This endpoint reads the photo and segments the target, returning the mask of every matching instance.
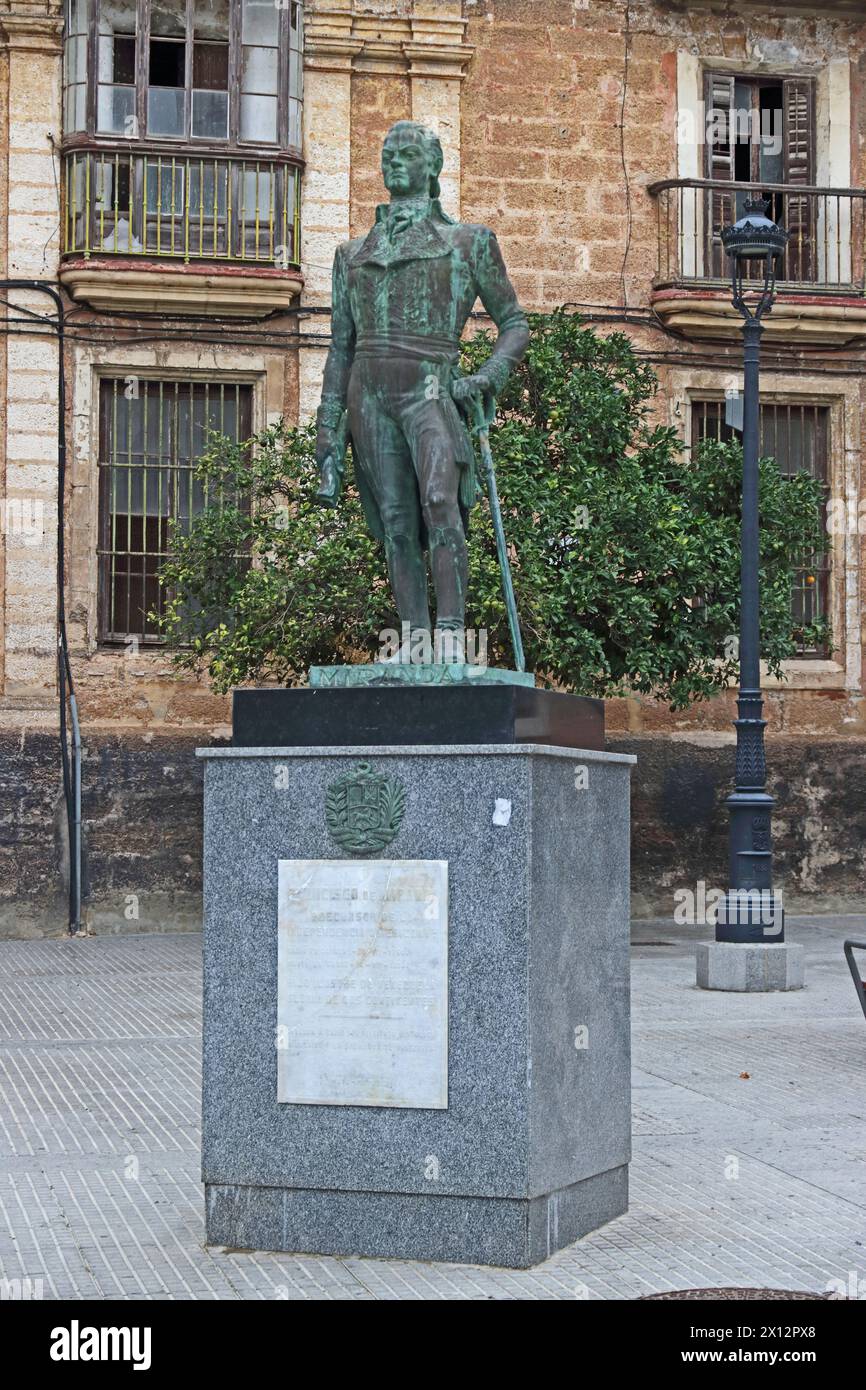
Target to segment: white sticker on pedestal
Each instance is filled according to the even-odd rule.
[[[277,1100],[286,1103],[447,1109],[448,1023],[447,1013],[448,861],[402,860],[279,860],[277,1048]]]

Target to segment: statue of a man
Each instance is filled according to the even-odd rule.
[[[527,321],[509,281],[495,235],[486,227],[453,222],[440,206],[438,178],[444,159],[437,135],[417,122],[400,121],[389,130],[382,149],[383,176],[391,201],[378,207],[374,226],[366,236],[343,243],[336,252],[333,269],[332,334],[317,417],[317,460],[321,473],[320,500],[334,506],[338,501],[346,442],[351,439],[357,480],[369,528],[384,543],[391,584],[401,622],[415,629],[430,629],[425,549],[429,555],[437,609],[436,634],[463,632],[467,581],[466,524],[477,490],[473,451],[466,422],[479,402],[487,412],[528,345]],[[499,331],[493,353],[477,373],[462,377],[458,367],[460,335],[478,298]]]

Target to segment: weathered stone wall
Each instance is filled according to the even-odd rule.
[[[704,344],[663,333],[647,312],[657,257],[657,207],[647,185],[683,173],[684,158],[677,137],[679,83],[688,64],[728,62],[748,72],[810,71],[821,84],[832,69],[850,92],[850,122],[835,130],[831,163],[849,168],[845,184],[863,185],[866,124],[864,72],[865,20],[816,13],[727,13],[727,7],[625,0],[472,0],[467,39],[475,48],[462,99],[462,217],[494,226],[525,305],[543,311],[568,301],[605,332],[622,327],[654,365],[661,383],[655,412],[661,421],[685,430],[688,391],[699,386],[711,394],[742,372],[739,342]],[[783,686],[770,682],[769,728],[779,734],[866,739],[861,656],[864,628],[861,575],[866,564],[866,535],[835,543],[832,560],[833,662],[794,663]],[[834,403],[831,451],[833,495],[866,496],[861,460],[866,411],[863,350],[858,345],[832,354],[793,345],[764,347],[763,391]],[[717,700],[675,716],[651,700],[612,701],[609,728],[641,735],[713,737],[731,732],[732,700]],[[695,175],[703,175],[700,149],[691,153]]]
[[[202,807],[201,764],[193,750],[211,739],[203,732],[146,734],[120,729],[87,733],[84,744],[83,781],[85,921],[99,933],[198,929],[200,918]],[[726,881],[727,821],[724,801],[732,786],[733,749],[728,741],[646,735],[610,738],[610,749],[637,755],[632,798],[632,891],[635,916],[671,916],[677,891],[722,888]],[[861,911],[866,873],[866,746],[861,741],[773,737],[768,741],[769,788],[779,801],[774,826],[776,879],[790,911]],[[46,732],[0,735],[0,936],[62,935],[66,928],[66,829],[57,739]]]
[[[363,235],[373,223],[376,206],[384,200],[380,161],[381,145],[389,127],[397,120],[411,118],[411,96],[408,78],[389,74],[359,73],[353,78],[351,117],[352,127],[351,150],[352,171],[351,188],[351,236]]]
[[[84,740],[82,775],[85,919],[98,932],[181,930],[200,927],[202,824],[202,772],[193,750],[202,739],[188,735],[154,737],[127,730],[89,735]],[[47,732],[24,732],[19,735],[0,734],[0,936],[63,935],[67,920],[68,848],[58,738]]]
[[[229,701],[213,694],[205,681],[177,675],[166,652],[137,646],[100,647],[97,630],[97,532],[98,384],[100,374],[134,377],[136,373],[154,376],[241,380],[251,386],[253,429],[260,429],[280,418],[297,419],[298,403],[297,319],[290,315],[274,316],[265,335],[219,320],[183,335],[175,330],[170,342],[153,344],[153,326],[123,318],[107,319],[76,305],[74,328],[68,332],[66,362],[69,449],[67,491],[67,609],[68,631],[82,723],[85,728],[172,731],[189,724],[218,733],[230,720]],[[53,707],[44,716],[53,720]]]
[[[0,695],[13,702],[49,699],[54,681],[56,638],[53,616],[56,603],[57,424],[56,419],[58,357],[56,341],[49,333],[38,339],[21,335],[19,323],[1,340],[0,357],[6,385],[0,444],[3,509],[1,532],[3,613],[0,625]],[[50,136],[60,130],[60,0],[4,0],[0,7],[0,45],[3,51],[0,85],[0,208],[3,226],[0,242],[4,278],[53,280],[58,266],[58,193]],[[2,296],[15,304],[10,318],[53,317],[55,312],[49,296],[20,289]],[[29,524],[15,524],[15,513]]]
[[[722,13],[655,0],[497,0],[469,0],[467,40],[477,50],[464,88],[462,108],[462,215],[497,227],[525,305],[542,310],[567,301],[597,305],[645,305],[656,262],[656,206],[645,190],[650,182],[677,176],[677,66],[680,53],[704,59],[741,60],[744,72],[779,66],[817,72],[834,59],[851,60],[858,76],[853,133],[854,183],[861,183],[864,142],[863,73],[866,21],[841,17],[778,13]],[[626,258],[626,230],[630,201],[631,229]]]
[[[733,745],[727,741],[645,735],[631,738],[615,737],[608,740],[612,749],[637,755],[632,798],[632,886],[634,916],[671,916],[675,907],[674,892],[685,889],[694,892],[699,881],[714,889],[727,888],[728,820],[725,799],[733,789]],[[783,891],[787,911],[816,912],[861,911],[866,887],[866,742],[856,739],[770,738],[767,743],[768,791],[778,799],[773,821],[774,885]]]

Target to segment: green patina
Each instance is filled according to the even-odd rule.
[[[438,178],[443,160],[439,138],[420,124],[403,121],[390,129],[382,150],[383,178],[392,200],[380,206],[371,232],[338,247],[333,268],[332,335],[317,418],[317,459],[321,474],[320,501],[335,506],[339,502],[346,449],[351,443],[365,516],[372,534],[384,542],[390,580],[400,619],[415,629],[430,630],[426,551],[436,598],[436,628],[446,631],[464,628],[467,578],[466,528],[479,488],[468,421],[492,421],[496,397],[527,349],[529,328],[508,278],[495,235],[486,227],[455,222],[440,207]],[[489,359],[472,376],[460,376],[459,339],[478,298],[497,326],[498,337]]]
[[[459,662],[449,663],[401,663],[397,662],[334,666],[311,666],[309,670],[309,685],[318,688],[336,688],[405,685],[516,685],[534,687],[536,677],[531,673]]]
[[[405,786],[399,777],[376,772],[369,762],[362,761],[350,772],[328,784],[325,801],[325,818],[330,835],[341,848],[352,854],[378,853],[394,840],[402,823],[405,811]]]

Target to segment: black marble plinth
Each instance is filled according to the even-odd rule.
[[[443,687],[292,688],[240,689],[233,693],[233,745],[243,747],[330,747],[342,745],[381,746],[425,744],[508,744],[530,743],[591,750],[604,750],[604,706],[600,700],[517,686],[473,686]]]

